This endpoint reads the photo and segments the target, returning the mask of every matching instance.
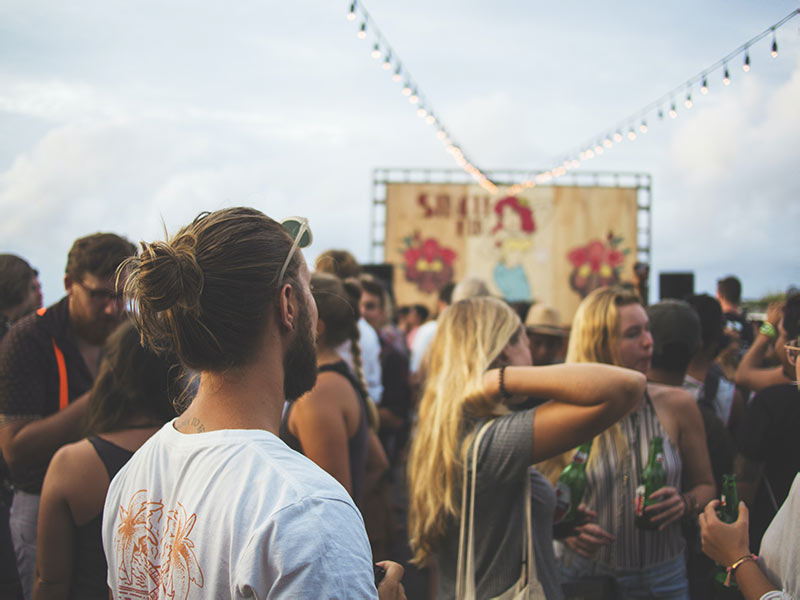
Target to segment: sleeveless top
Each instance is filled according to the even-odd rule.
[[[97,516],[84,525],[76,528],[74,543],[74,562],[69,594],[69,599],[90,599],[107,600],[108,596],[107,577],[107,565],[102,544],[102,510]],[[134,453],[96,436],[89,436],[88,440],[92,445],[102,461],[111,480]]]
[[[361,498],[365,476],[368,440],[369,435],[365,399],[359,391],[358,383],[344,360],[331,364],[319,366],[319,373],[328,372],[334,372],[344,377],[349,381],[359,400],[360,406],[360,415],[358,428],[355,433],[348,441],[348,452],[352,493],[352,497],[356,505],[361,509]],[[304,454],[300,440],[289,431],[288,423],[293,403],[289,403],[284,412],[280,428],[280,437],[289,447],[296,451]]]
[[[597,512],[597,525],[617,538],[615,542],[601,546],[593,560],[613,569],[636,570],[667,561],[682,553],[685,547],[680,521],[674,522],[662,531],[649,531],[635,527],[635,492],[642,472],[647,464],[650,440],[656,436],[662,437],[666,485],[681,490],[682,461],[679,452],[663,429],[647,392],[644,404],[619,422],[628,447],[618,447],[610,430],[596,437],[587,468],[587,486],[582,503]],[[564,544],[564,553],[572,553],[570,549]]]

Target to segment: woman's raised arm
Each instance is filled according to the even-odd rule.
[[[536,463],[558,455],[581,444],[609,427],[632,410],[643,397],[646,380],[643,374],[633,370],[607,365],[591,363],[582,363],[535,367],[505,367],[503,375],[503,386],[506,392],[515,396],[532,396],[548,398],[554,400],[537,407],[533,428],[533,446],[531,462]],[[484,383],[486,393],[492,396],[501,396],[500,383],[500,369],[492,369],[485,374]]]

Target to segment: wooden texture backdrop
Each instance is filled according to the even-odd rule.
[[[421,303],[434,308],[439,288],[449,281],[457,282],[466,277],[478,277],[486,282],[494,294],[511,300],[543,302],[559,309],[563,325],[568,325],[582,297],[598,285],[632,280],[632,268],[636,258],[637,222],[637,193],[636,188],[540,186],[510,197],[503,194],[491,196],[478,186],[458,184],[399,184],[387,184],[386,205],[386,240],[384,261],[394,265],[394,290],[399,305]]]

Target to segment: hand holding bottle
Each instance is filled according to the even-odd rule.
[[[670,486],[664,486],[649,495],[649,499],[656,502],[647,506],[644,510],[652,524],[656,526],[659,531],[664,530],[667,526],[681,518],[685,513],[685,504],[681,498],[679,491],[675,488]]]
[[[738,518],[734,523],[728,524],[719,519],[717,512],[721,501],[715,499],[709,503],[699,517],[703,552],[717,563],[726,567],[743,556],[749,554],[749,512],[744,502],[739,502],[738,509]]]

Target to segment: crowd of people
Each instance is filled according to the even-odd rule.
[[[115,233],[97,233],[76,240],[67,257],[64,298],[44,309],[37,271],[19,256],[0,254],[0,466],[3,481],[0,518],[0,598],[260,598],[597,599],[785,600],[800,597],[800,457],[793,442],[800,420],[796,367],[800,346],[800,295],[789,293],[756,322],[741,312],[741,284],[733,275],[719,280],[715,298],[705,294],[647,304],[631,284],[598,288],[585,296],[568,326],[555,306],[508,303],[475,277],[442,286],[435,306],[397,306],[388,283],[365,272],[348,251],[321,252],[311,272],[302,251],[313,242],[309,222],[299,217],[278,222],[253,208],[230,208],[200,215],[166,240],[134,244]],[[557,504],[564,501],[561,477],[577,464],[586,477],[569,527],[554,526]],[[721,489],[733,474],[738,484],[738,517]],[[646,473],[655,462],[663,475],[658,487],[643,492]]]

